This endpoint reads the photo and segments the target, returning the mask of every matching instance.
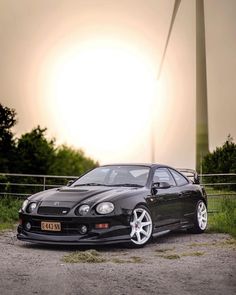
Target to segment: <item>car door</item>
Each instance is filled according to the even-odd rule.
[[[180,212],[181,208],[179,200],[179,190],[175,182],[173,177],[167,168],[161,168],[156,169],[153,176],[152,183],[157,183],[166,182],[171,186],[167,188],[157,188],[154,194],[153,191],[149,197],[148,203],[150,208],[152,212],[154,225],[155,228],[177,224],[180,222]]]
[[[179,199],[180,197],[181,211],[181,222],[182,226],[186,221],[186,223],[193,218],[194,213],[196,205],[194,200],[195,200],[197,196],[197,192],[193,189],[193,184],[188,181],[184,176],[177,171],[173,169],[169,168],[170,171],[175,180],[176,183],[180,190]]]

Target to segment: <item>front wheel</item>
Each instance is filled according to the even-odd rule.
[[[133,211],[130,224],[131,228],[131,232],[130,235],[132,244],[136,246],[143,246],[148,242],[152,235],[153,225],[152,219],[149,210],[144,206],[140,206],[136,208]]]
[[[193,233],[203,233],[205,230],[207,226],[207,208],[204,202],[200,200],[197,204],[196,207],[194,219],[194,227],[191,229],[189,230]]]

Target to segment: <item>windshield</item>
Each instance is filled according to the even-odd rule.
[[[150,168],[145,166],[120,165],[122,166],[104,166],[96,168],[86,174],[73,183],[72,186],[93,185],[118,186],[132,186],[141,187],[146,185]]]

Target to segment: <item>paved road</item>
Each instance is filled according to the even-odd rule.
[[[141,249],[130,249],[122,247],[100,247],[95,249],[107,260],[102,263],[80,263],[72,264],[63,262],[63,256],[76,250],[84,251],[86,248],[42,246],[23,243],[16,240],[15,233],[11,231],[0,234],[0,295],[26,294],[32,294],[89,294],[113,295],[120,294],[163,294],[173,294],[177,295],[198,294],[230,295],[236,294],[236,243],[228,235],[220,234],[212,234],[192,235],[184,233],[170,234],[158,239]]]

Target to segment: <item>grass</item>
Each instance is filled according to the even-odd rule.
[[[131,259],[130,262],[133,263],[142,263],[143,262],[141,258],[137,256],[133,256],[129,258]]]
[[[160,257],[171,260],[178,259],[182,258],[179,256],[181,255],[175,254],[167,254],[163,255],[158,255],[158,257]]]
[[[171,251],[175,250],[175,247],[173,247],[171,248],[155,249],[155,252],[158,253],[154,256],[160,257],[166,259],[172,260],[179,259],[182,257],[195,256],[200,256],[204,255],[204,252],[196,251],[191,252],[177,253]],[[194,246],[196,246],[196,243],[194,243]],[[192,243],[191,245],[188,245],[191,247]]]
[[[220,189],[216,187],[211,186],[207,186],[205,187],[207,194],[221,194],[219,195],[228,194],[235,194],[235,190],[230,190],[222,189],[222,188]]]
[[[189,256],[198,256],[196,257],[201,256],[202,256],[206,253],[203,252],[197,251],[193,252],[189,252],[183,253],[180,255],[184,257],[185,255],[186,257]]]
[[[103,258],[99,252],[93,249],[92,250],[82,251],[77,251],[70,254],[64,256],[62,260],[67,263],[101,263],[106,262],[106,260],[104,257]]]
[[[93,249],[89,250],[83,251],[78,251],[65,255],[62,259],[63,262],[68,263],[100,263],[109,262],[109,260],[108,260],[102,256],[102,254],[97,251]],[[111,258],[111,262],[119,264],[128,263],[141,263],[143,262],[141,258],[137,256],[133,256],[128,259],[121,259],[116,257],[112,259]]]
[[[113,263],[120,264],[127,263],[127,260],[118,258],[113,258],[112,261]]]
[[[236,247],[236,239],[228,239],[222,242],[221,243],[222,245],[226,245]]]
[[[155,255],[162,258],[171,260],[180,259],[182,257],[190,257],[197,256],[197,257],[201,256],[205,254],[204,252],[196,251],[194,252],[190,252],[175,254],[177,253],[171,253],[167,254]]]
[[[13,228],[14,224],[17,222],[18,218],[18,212],[21,206],[23,201],[19,199],[8,196],[2,196],[4,197],[0,197],[0,230],[3,230]]]
[[[199,247],[214,246],[215,244],[215,242],[208,243],[204,242],[205,243],[199,243],[201,242],[198,243],[194,242],[196,243],[192,243],[188,245],[188,246],[192,248],[193,247]]]
[[[236,249],[236,239],[234,238],[230,238],[232,239],[228,239],[221,241],[204,242],[194,243],[189,244],[188,246],[192,248],[197,247],[227,247],[231,248]]]
[[[144,261],[140,258],[142,257],[135,256],[131,256],[133,257],[130,257],[130,259],[123,259],[117,258],[117,257],[112,259],[111,262],[119,264],[128,263],[141,263]]]
[[[235,239],[236,237],[236,198],[231,197],[223,197],[225,198],[221,198],[219,205],[219,212],[209,214],[208,223],[208,231],[213,232],[227,233],[231,234]]]
[[[168,248],[156,249],[155,252],[162,253],[169,252],[167,251],[172,251],[176,248],[172,247],[174,248]]]
[[[220,212],[222,208],[222,201],[223,203],[225,199],[230,199],[236,208],[236,191],[218,190],[220,189],[209,187],[208,188],[207,186],[206,191],[208,195],[208,212],[212,213],[216,212]]]

